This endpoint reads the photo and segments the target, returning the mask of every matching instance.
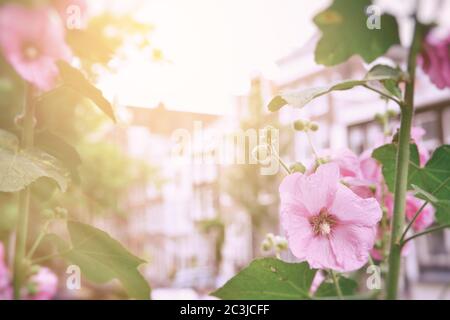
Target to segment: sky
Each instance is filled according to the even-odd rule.
[[[162,50],[168,62],[156,64],[149,59],[148,53],[133,51],[131,59],[121,66],[117,74],[107,76],[101,79],[100,86],[108,96],[120,104],[144,107],[154,107],[161,101],[170,109],[210,113],[227,113],[232,109],[233,97],[244,94],[248,91],[250,78],[259,72],[269,79],[277,76],[275,61],[301,46],[314,34],[315,30],[311,20],[315,13],[326,6],[328,2],[324,0],[142,0],[109,1],[91,1],[95,5],[122,12],[131,12],[137,20],[153,24],[156,28],[151,40],[154,45]]]

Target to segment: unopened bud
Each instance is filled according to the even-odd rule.
[[[313,122],[311,123],[310,123],[308,127],[311,131],[315,132],[319,130],[319,125],[317,123]]]
[[[308,122],[306,122],[302,120],[298,120],[293,123],[294,130],[295,129],[297,131],[304,131],[306,130],[308,126]]]
[[[272,245],[268,239],[266,239],[262,241],[261,246],[261,250],[265,252],[270,251],[272,247]]]
[[[65,208],[60,207],[56,207],[55,210],[56,213],[55,218],[60,219],[67,219],[68,214],[68,210]]]
[[[297,162],[293,164],[289,167],[290,172],[293,173],[297,172],[301,173],[305,173],[306,172],[306,168],[302,163],[298,162]]]
[[[280,236],[276,236],[275,239],[275,245],[277,250],[279,251],[283,251],[287,249],[288,247],[288,243],[286,239],[286,238]]]

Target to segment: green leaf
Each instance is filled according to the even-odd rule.
[[[340,64],[356,54],[360,56],[368,63],[370,63],[383,54],[392,46],[400,43],[397,20],[392,15],[384,14],[380,17],[381,21],[381,28],[372,30],[367,27],[367,21],[366,8],[373,3],[369,0],[360,0],[356,1],[340,0],[335,0],[330,7],[320,13],[314,18],[314,22],[323,34],[317,45],[315,51],[315,59],[317,63],[329,66]]]
[[[334,282],[324,281],[319,287],[314,295],[315,297],[320,298],[324,298],[329,297],[337,298],[338,294]],[[351,296],[355,295],[358,285],[354,280],[341,276],[338,280],[339,285],[343,295],[346,296]]]
[[[0,192],[16,192],[23,189],[40,178],[49,178],[56,182],[62,191],[66,191],[70,179],[67,171],[56,158],[37,148],[22,150],[19,149],[17,137],[0,129]]]
[[[396,166],[397,144],[386,144],[374,150],[372,154],[372,157],[382,164],[382,170],[384,178],[390,192],[394,192]],[[412,190],[412,184],[413,180],[416,176],[417,172],[420,168],[419,161],[419,155],[417,147],[415,144],[410,144],[410,155],[408,175],[408,190]]]
[[[307,263],[287,263],[277,259],[269,258],[255,260],[247,267],[226,283],[223,287],[212,293],[212,295],[222,299],[239,300],[237,299],[260,300],[271,300],[269,299],[284,300],[310,299],[309,292],[316,270],[311,269]]]
[[[36,134],[35,138],[35,142],[36,146],[60,160],[70,171],[72,178],[73,179],[78,181],[79,179],[77,168],[82,164],[81,158],[76,148],[68,143],[62,138],[48,131],[43,131]]]
[[[63,85],[69,87],[93,101],[102,111],[114,121],[116,120],[113,108],[109,101],[105,99],[101,91],[98,89],[88,81],[81,71],[73,67],[69,64],[63,61],[59,61],[58,64],[60,71],[61,76],[63,80]]]
[[[396,83],[401,80],[403,75],[400,70],[384,65],[377,65],[368,71],[363,80],[345,80],[334,85],[306,89],[299,91],[285,92],[273,98],[270,102],[268,107],[270,111],[274,112],[277,111],[287,104],[297,108],[301,108],[316,98],[334,91],[339,91],[348,90],[358,86],[366,86],[378,82],[382,82],[388,80],[392,80]],[[385,94],[390,95],[390,91],[386,91]]]
[[[130,297],[145,300],[150,298],[150,288],[148,283],[144,277],[139,273],[138,268],[145,261],[133,255],[116,240],[110,237],[106,232],[85,224],[73,221],[68,221],[68,228],[72,244],[70,246],[61,239],[55,235],[51,235],[50,241],[57,246],[59,253],[72,263],[79,266],[84,276],[89,280],[96,283],[105,283],[115,279],[119,280]]]
[[[434,204],[437,210],[436,215],[438,222],[442,224],[446,224],[450,223],[450,212],[449,208],[450,194],[450,145],[444,145],[437,148],[430,159],[422,169],[419,164],[419,157],[416,145],[411,145],[411,157],[409,162],[408,177],[408,189],[412,189],[419,190],[419,197],[424,198]],[[383,168],[383,174],[390,191],[392,192],[394,188],[395,164],[397,146],[393,144],[389,144],[381,147],[375,150],[372,156],[382,164]]]

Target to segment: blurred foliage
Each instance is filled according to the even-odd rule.
[[[72,183],[66,194],[57,191],[55,184],[47,179],[40,179],[32,185],[34,219],[38,219],[37,213],[43,209],[58,206],[66,207],[78,214],[90,215],[103,214],[116,214],[123,215],[127,213],[126,202],[127,194],[135,186],[145,187],[152,183],[158,186],[158,170],[146,161],[131,158],[118,146],[112,122],[106,118],[94,104],[99,105],[104,112],[113,117],[112,111],[106,103],[100,92],[88,84],[88,80],[96,80],[99,71],[108,72],[111,59],[122,57],[121,49],[125,46],[136,46],[140,49],[150,46],[149,38],[154,26],[139,23],[129,16],[119,16],[107,13],[91,18],[86,29],[76,30],[67,30],[67,39],[82,68],[75,74],[75,68],[65,69],[65,86],[61,86],[39,98],[36,113],[36,145],[64,163],[71,174]],[[0,108],[1,112],[0,128],[20,136],[21,132],[17,117],[23,110],[24,82],[9,65],[0,54]],[[17,210],[14,196],[0,193],[0,237],[6,238],[6,232],[14,228]],[[36,1],[20,1],[25,4],[36,4]],[[9,1],[0,0],[0,5]],[[82,93],[79,84],[83,84]]]
[[[222,261],[222,250],[225,243],[225,225],[223,221],[219,218],[211,219],[202,220],[198,222],[198,227],[202,233],[209,233],[214,232],[216,237],[215,242],[216,246],[215,247],[215,265],[217,268],[216,272],[218,272]]]

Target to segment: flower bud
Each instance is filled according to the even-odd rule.
[[[305,173],[306,172],[306,168],[302,163],[298,162],[297,162],[293,164],[289,167],[290,172],[293,173],[297,172],[301,173]]]
[[[308,125],[310,126],[308,126],[311,131],[315,132],[319,130],[319,125],[317,123],[313,122]]]
[[[50,219],[54,219],[56,215],[54,210],[50,209],[45,209],[41,211],[41,214],[43,218],[50,220]]]
[[[305,131],[307,128],[308,124],[309,123],[302,120],[298,120],[293,123],[294,130],[295,129],[297,131]]]
[[[60,219],[67,219],[68,213],[67,209],[65,208],[60,207],[56,207],[55,210],[55,214],[56,212],[55,218]]]
[[[261,246],[261,250],[264,252],[270,251],[272,247],[272,245],[268,239],[266,239],[262,241]]]

